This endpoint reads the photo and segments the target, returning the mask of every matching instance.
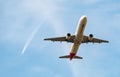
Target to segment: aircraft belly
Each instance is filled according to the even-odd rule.
[[[83,34],[85,28],[85,24],[83,23],[81,23],[76,31],[76,34],[75,34],[77,38],[79,38],[84,35]]]
[[[75,53],[76,54],[78,50],[80,44],[75,44],[74,42],[71,46],[70,53]]]
[[[82,22],[82,23],[80,23],[77,30],[76,31],[75,39],[74,42],[75,46],[78,46],[78,48],[81,43],[83,39],[83,35],[84,29],[85,28],[85,23]],[[84,24],[83,26],[82,24],[83,24]],[[77,44],[79,45],[76,45]]]

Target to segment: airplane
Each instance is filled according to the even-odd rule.
[[[67,35],[63,37],[48,38],[43,39],[45,40],[56,41],[64,42],[68,42],[72,43],[70,50],[70,54],[68,55],[58,57],[60,58],[69,58],[70,60],[75,59],[83,59],[83,57],[77,56],[76,55],[78,51],[79,46],[83,43],[109,43],[109,41],[96,38],[93,38],[93,34],[89,34],[89,36],[86,36],[82,33],[84,33],[84,31],[87,21],[87,16],[83,15],[85,16],[81,16],[81,18],[79,20],[76,31],[75,30],[75,35],[71,35],[70,33],[67,33]]]

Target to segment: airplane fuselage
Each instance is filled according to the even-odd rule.
[[[83,39],[83,35],[84,31],[87,21],[87,17],[86,16],[82,16],[79,21],[78,24],[75,34],[75,38],[74,43],[72,43],[70,51],[70,60],[72,60],[72,59],[76,54],[81,43]]]

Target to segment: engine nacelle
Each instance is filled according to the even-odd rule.
[[[69,33],[67,33],[66,39],[69,40],[71,38],[71,34]]]
[[[93,34],[89,34],[88,40],[89,39],[91,42],[93,38]]]

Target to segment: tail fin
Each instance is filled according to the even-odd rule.
[[[70,58],[70,55],[66,55],[65,56],[61,56],[58,58]],[[77,56],[72,57],[75,59],[83,59],[83,57]]]

